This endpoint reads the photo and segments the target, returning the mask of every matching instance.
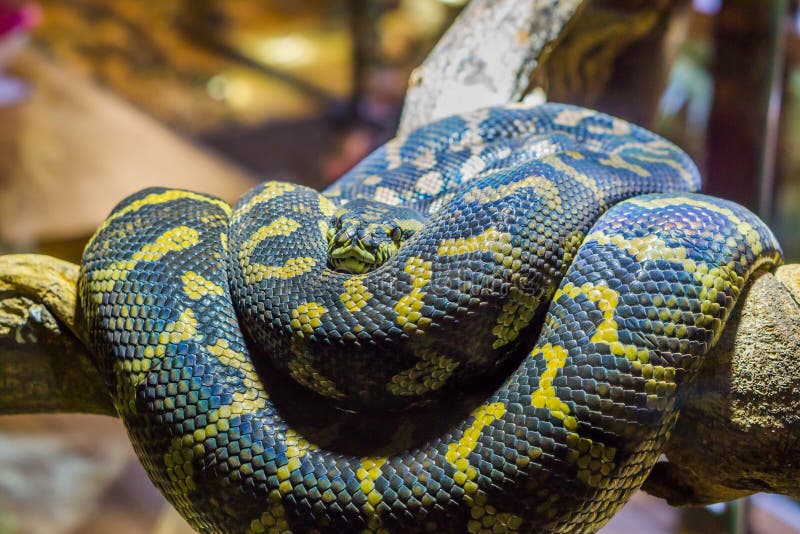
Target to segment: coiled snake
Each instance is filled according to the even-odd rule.
[[[196,529],[211,532],[353,531],[592,532],[606,522],[648,475],[677,417],[677,388],[688,380],[719,334],[749,273],[780,263],[780,249],[767,227],[750,212],[732,203],[693,193],[699,186],[699,173],[686,154],[650,132],[603,114],[564,104],[491,108],[441,120],[387,143],[322,194],[290,183],[267,182],[245,196],[233,210],[220,199],[185,191],[151,189],[134,194],[115,209],[85,249],[80,286],[82,307],[100,367],[139,456],[156,485]],[[394,426],[386,450],[366,452],[328,445],[291,423],[269,388],[290,378],[347,409],[395,408],[458,398],[462,390],[505,369],[514,369],[464,417],[423,442],[407,438],[411,427]],[[350,432],[351,443],[370,437]]]

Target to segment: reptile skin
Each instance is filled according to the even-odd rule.
[[[754,271],[780,263],[780,249],[769,229],[753,214],[733,203],[693,193],[701,183],[695,166],[682,151],[650,132],[600,113],[567,105],[491,108],[441,120],[387,143],[322,194],[295,184],[268,181],[245,196],[233,210],[221,200],[203,194],[163,189],[147,189],[121,202],[85,248],[80,284],[81,306],[102,373],[137,452],[154,483],[196,530],[211,532],[593,532],[609,520],[647,476],[678,417],[678,394],[718,337],[743,285]],[[422,224],[394,222],[385,227],[414,228],[384,263],[358,274],[333,271],[329,250],[348,243],[332,228],[355,199],[363,219],[365,203],[385,215],[398,206],[415,210]],[[398,408],[439,399],[429,412],[357,416],[337,408]],[[315,392],[305,401],[292,380]],[[463,400],[465,391],[476,384],[484,389]]]

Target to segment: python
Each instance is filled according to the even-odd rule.
[[[678,416],[678,395],[720,333],[740,291],[753,272],[777,266],[781,251],[769,229],[755,215],[732,203],[695,193],[701,182],[695,165],[677,147],[645,130],[599,112],[560,104],[489,108],[435,122],[387,143],[323,193],[285,182],[266,182],[249,193],[232,208],[215,197],[183,191],[147,189],[121,202],[86,247],[82,265],[80,303],[100,369],[138,453],[155,484],[197,530],[212,532],[327,532],[442,531],[592,532],[605,523],[649,474]],[[387,422],[388,446],[361,453],[367,435],[343,431],[331,442],[290,423],[271,386],[293,380],[332,403],[350,408],[403,407],[437,398],[454,407],[470,379],[499,367],[513,369],[459,421],[437,435],[419,441],[423,429]]]

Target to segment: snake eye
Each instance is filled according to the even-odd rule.
[[[391,232],[390,235],[391,239],[396,242],[400,241],[402,237],[402,229],[399,227],[394,227]]]

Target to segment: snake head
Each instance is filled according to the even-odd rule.
[[[394,255],[402,244],[423,227],[424,219],[420,214],[411,209],[388,205],[380,202],[362,199],[356,199],[337,209],[332,218],[327,235],[329,264],[332,269],[342,272],[361,274],[374,270]]]

